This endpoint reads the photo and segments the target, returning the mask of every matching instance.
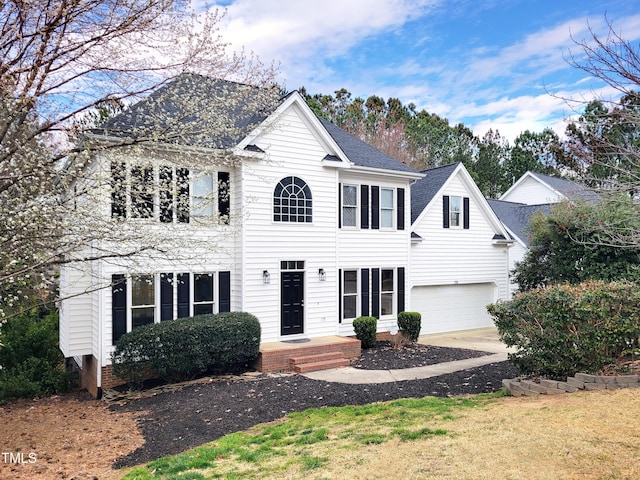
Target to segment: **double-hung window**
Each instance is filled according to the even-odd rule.
[[[208,218],[212,218],[214,213],[214,175],[211,173],[193,172],[191,206],[191,213],[193,217]]]
[[[343,296],[342,300],[343,304],[343,319],[354,319],[357,317],[358,291],[358,270],[345,270],[343,273]]]
[[[358,189],[356,185],[342,185],[342,226],[347,227],[357,227],[357,213],[358,207],[357,203]]]
[[[382,316],[394,314],[393,308],[394,302],[394,269],[381,269],[380,300],[380,313]]]
[[[462,203],[462,197],[452,196],[450,199],[450,209],[449,213],[450,221],[450,227],[461,227]]]
[[[133,329],[143,325],[154,323],[155,313],[155,279],[153,275],[136,275],[131,278],[132,283],[131,292],[131,321]]]
[[[213,274],[209,273],[202,273],[200,274],[194,274],[193,310],[193,315],[208,314],[214,313],[214,281]]]
[[[443,228],[457,228],[470,229],[470,202],[469,197],[451,196],[445,195],[443,198]]]
[[[380,190],[380,227],[387,229],[393,228],[394,214],[394,189],[382,188]]]

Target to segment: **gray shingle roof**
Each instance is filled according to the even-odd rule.
[[[160,141],[165,143],[221,149],[233,147],[276,108],[280,101],[279,94],[273,89],[263,89],[223,80],[215,79],[195,74],[181,74],[120,114],[110,119],[99,128],[93,129],[91,133],[139,140]]]
[[[491,199],[486,199],[500,221],[529,248],[529,235],[528,228],[530,224],[530,219],[532,215],[540,211],[546,214],[550,213],[551,204],[530,205]]]
[[[373,147],[365,142],[346,132],[339,127],[322,118],[318,117],[322,124],[329,134],[347,156],[349,160],[358,166],[379,169],[391,170],[411,173],[415,173],[415,170],[387,155]]]
[[[584,185],[565,179],[546,175],[534,172],[529,172],[541,181],[549,185],[550,187],[564,195],[569,201],[583,200],[586,202],[591,202],[598,201],[600,197],[595,191]]]
[[[422,171],[426,176],[414,183],[411,187],[411,222],[414,223],[422,212],[458,166],[460,162],[455,163],[432,169]]]
[[[290,94],[279,98],[275,90],[263,89],[194,74],[181,74],[154,92],[122,113],[110,119],[99,128],[93,129],[91,133],[121,138],[158,140],[165,143],[221,149],[233,148],[256,126],[267,118]],[[326,120],[320,119],[322,125],[353,164],[364,167],[414,173],[414,170],[344,131]],[[335,156],[328,160],[338,160]]]

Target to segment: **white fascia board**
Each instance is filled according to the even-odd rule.
[[[362,172],[371,175],[380,176],[397,179],[398,178],[409,179],[415,181],[423,178],[425,174],[418,172],[409,172],[390,170],[386,169],[382,169],[352,165],[350,170],[353,172]]]

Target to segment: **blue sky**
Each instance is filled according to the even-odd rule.
[[[549,125],[560,134],[564,131],[564,119],[575,113],[574,106],[553,95],[588,100],[598,95],[608,98],[614,92],[583,72],[569,66],[565,59],[571,53],[580,54],[571,36],[578,40],[589,40],[589,25],[597,34],[607,34],[605,15],[624,38],[637,44],[640,38],[640,0],[270,0],[193,1],[197,8],[224,7],[226,11],[220,34],[235,48],[243,47],[254,52],[265,62],[273,60],[280,63],[280,80],[291,90],[304,86],[309,93],[333,94],[336,89],[345,88],[355,96],[367,97],[374,94],[385,98],[394,97],[448,119],[451,124],[462,122],[481,137],[490,128],[497,129],[511,141],[524,130],[540,131]]]

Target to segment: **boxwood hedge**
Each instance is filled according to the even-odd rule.
[[[361,347],[365,349],[374,347],[376,344],[377,320],[375,317],[369,316],[362,316],[353,320],[353,327],[357,339],[361,341]]]
[[[397,321],[400,333],[412,342],[417,342],[421,329],[421,314],[418,312],[408,312],[407,311],[398,313],[398,319]]]
[[[541,375],[556,379],[563,379],[578,372],[593,373],[624,355],[634,353],[640,353],[640,286],[626,281],[606,283],[601,281],[590,281],[576,285],[564,284],[535,289],[515,295],[512,300],[489,305],[488,309],[504,342],[510,347],[516,347],[518,351],[509,354],[510,359],[523,375]]]
[[[122,336],[117,343],[111,358],[113,373],[124,380],[134,384],[139,383],[152,374],[171,382],[188,380],[207,372],[222,372],[240,367],[245,367],[258,356],[261,334],[260,324],[256,316],[243,312],[226,313],[203,315],[142,326]]]

